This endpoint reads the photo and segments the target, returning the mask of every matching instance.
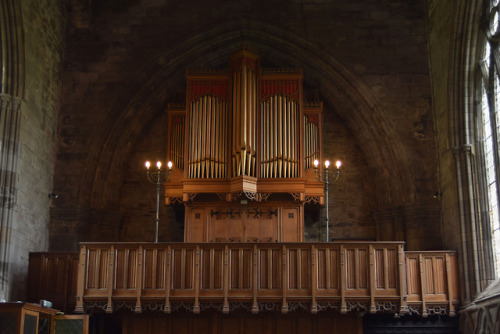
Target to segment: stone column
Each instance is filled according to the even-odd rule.
[[[18,148],[20,115],[20,99],[6,94],[0,94],[0,162],[0,300],[7,300],[9,281],[9,260],[10,239],[12,226],[16,203],[18,171],[17,173]]]
[[[0,85],[0,216],[0,300],[8,300],[10,277],[9,273],[11,232],[15,214],[18,174],[17,163],[18,159],[21,104],[24,91],[24,36],[22,30],[22,21],[19,0],[0,0],[0,28],[1,44],[0,65],[2,70]]]

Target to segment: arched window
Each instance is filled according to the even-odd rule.
[[[500,146],[500,82],[499,78],[500,68],[500,51],[499,44],[500,40],[499,9],[499,0],[490,0],[487,6],[487,18],[488,26],[484,34],[485,41],[483,45],[480,63],[482,78],[480,81],[481,89],[478,97],[480,101],[479,108],[481,121],[480,126],[479,137],[482,145],[483,157],[487,190],[489,219],[490,224],[489,228],[495,261],[495,276],[500,278],[500,237],[499,204]]]

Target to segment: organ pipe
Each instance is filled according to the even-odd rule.
[[[261,103],[261,111],[260,115],[261,121],[261,153],[260,157],[261,165],[261,177],[268,178],[292,178],[299,177],[298,169],[299,161],[299,156],[297,139],[298,127],[299,122],[298,117],[298,103],[286,96],[280,95],[271,96],[269,100]]]
[[[187,109],[181,117],[169,116],[170,126],[168,155],[177,167],[185,170],[184,177],[192,179],[216,179],[234,177],[287,178],[302,178],[302,170],[312,167],[314,159],[321,159],[321,105],[304,105],[301,101],[302,74],[297,72],[292,74],[281,71],[261,73],[258,62],[258,57],[245,50],[231,58],[230,71],[213,75],[209,72],[188,77]]]
[[[226,134],[227,104],[216,97],[207,95],[191,102],[189,111],[190,121],[188,125],[189,140],[188,159],[188,178],[222,178],[226,176],[225,171],[227,167],[224,142],[226,139]]]
[[[185,119],[185,115],[175,115],[170,119],[169,152],[169,160],[173,162],[174,166],[182,169],[184,165],[184,137]]]

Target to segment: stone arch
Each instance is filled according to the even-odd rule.
[[[173,89],[184,80],[184,70],[203,56],[203,65],[217,67],[223,65],[232,53],[243,44],[272,62],[278,64],[285,63],[291,66],[303,67],[307,77],[314,78],[314,84],[320,87],[322,96],[330,106],[346,123],[359,142],[371,170],[377,171],[375,178],[378,204],[382,206],[395,206],[411,202],[415,189],[406,157],[405,151],[394,133],[390,120],[384,116],[383,107],[377,97],[366,84],[319,47],[310,43],[304,38],[293,36],[278,28],[247,22],[232,22],[195,36],[173,49],[158,55],[144,71],[144,75],[122,95],[131,96],[115,104],[109,112],[106,121],[101,128],[102,140],[96,141],[90,151],[90,157],[84,179],[92,183],[90,205],[94,208],[112,207],[119,191],[118,187],[123,177],[123,166],[132,146],[131,140],[143,132],[147,123],[153,119],[157,113],[164,109]],[[340,101],[345,108],[334,107]]]

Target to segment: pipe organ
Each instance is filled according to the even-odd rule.
[[[304,203],[324,203],[324,186],[314,177],[313,160],[322,158],[322,102],[304,103],[302,89],[303,75],[301,69],[261,69],[258,56],[244,49],[230,58],[228,70],[187,71],[186,105],[168,105],[168,128],[167,159],[174,163],[174,170],[170,181],[165,184],[166,204],[178,202],[185,204],[185,241],[190,242],[222,241],[283,242],[303,241]],[[266,210],[273,213],[267,216],[260,213]]]

